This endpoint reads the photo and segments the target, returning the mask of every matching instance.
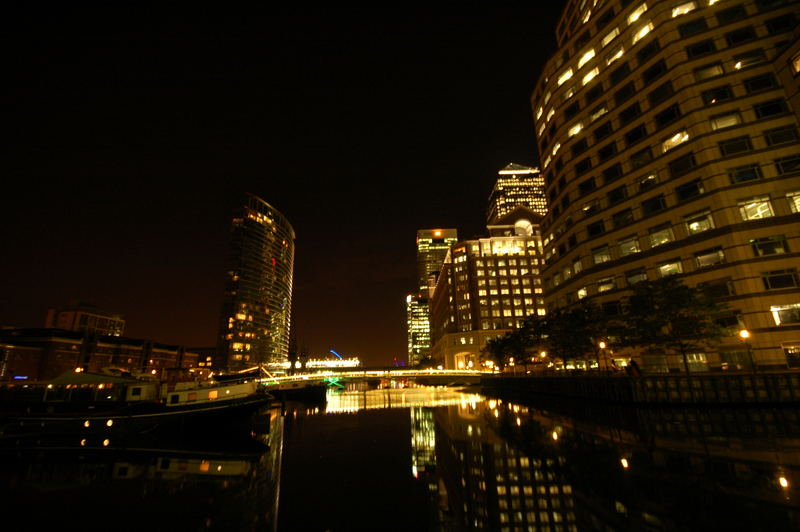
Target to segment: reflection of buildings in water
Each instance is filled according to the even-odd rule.
[[[6,508],[14,508],[16,516],[23,516],[30,528],[78,526],[84,529],[152,527],[156,522],[159,528],[176,530],[209,528],[230,529],[275,529],[282,431],[282,425],[273,413],[269,432],[257,440],[253,438],[231,436],[216,441],[200,438],[191,441],[129,440],[104,443],[73,437],[68,440],[36,440],[0,449],[0,495]]]
[[[446,488],[450,512],[454,521],[464,527],[509,530],[521,527],[528,529],[548,529],[576,530],[572,485],[564,479],[564,457],[550,452],[527,454],[510,445],[485,420],[497,411],[495,405],[482,402],[478,404],[452,406],[435,410],[437,470]]]
[[[411,407],[410,411],[411,421],[411,456],[412,460],[411,471],[414,477],[425,483],[430,499],[435,502],[434,509],[437,523],[442,523],[445,517],[443,513],[444,507],[440,502],[439,478],[437,474],[435,448],[436,444],[435,433],[435,425],[432,408]]]
[[[584,406],[575,417],[563,410],[558,413],[542,409],[523,409],[522,416],[513,412],[515,405],[501,405],[498,415],[488,418],[501,434],[526,452],[538,453],[547,447],[554,448],[567,459],[578,512],[578,526],[590,529],[709,529],[730,526],[745,529],[800,529],[800,518],[796,511],[796,481],[800,476],[800,412],[795,409],[743,409],[739,408],[687,409],[621,409],[617,412],[600,412]],[[590,421],[593,417],[605,419],[602,424]]]
[[[352,413],[364,410],[398,408],[433,407],[465,403],[470,401],[475,402],[480,397],[474,394],[464,394],[450,388],[414,387],[407,387],[398,389],[392,388],[372,390],[350,391],[335,391],[329,390],[325,410],[326,414]]]

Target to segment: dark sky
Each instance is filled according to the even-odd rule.
[[[543,63],[555,47],[554,26],[563,2],[527,2],[528,9],[317,10],[269,12],[169,12],[120,3],[84,11],[43,5],[9,9],[2,22],[3,176],[0,197],[0,326],[42,326],[47,309],[77,298],[125,315],[128,335],[193,346],[214,345],[226,266],[230,217],[245,191],[254,192],[282,212],[297,230],[293,313],[299,342],[317,355],[331,348],[378,364],[406,354],[404,297],[415,285],[415,233],[418,228],[457,227],[462,237],[482,235],[487,197],[498,169],[511,161],[532,165],[537,162],[529,97]]]

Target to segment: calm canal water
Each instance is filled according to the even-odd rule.
[[[4,528],[23,524],[27,529],[98,530],[284,530],[288,531],[417,530],[790,530],[800,529],[800,409],[641,409],[556,403],[515,404],[447,388],[414,387],[329,391],[326,404],[289,403],[267,410],[251,434],[214,434],[167,441],[142,435],[137,441],[77,443],[74,437],[22,442],[0,441],[0,503]]]

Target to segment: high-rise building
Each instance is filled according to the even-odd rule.
[[[539,273],[541,258],[541,236],[537,223],[540,216],[522,206],[490,228],[490,237],[459,242],[453,245],[446,256],[430,303],[432,348],[431,355],[438,363],[449,369],[478,368],[481,350],[490,339],[501,336],[522,325],[530,314],[544,315],[544,304]]]
[[[276,371],[284,368],[288,362],[295,233],[287,219],[269,204],[252,194],[247,194],[245,202],[233,218],[231,236],[231,268],[228,273],[219,340],[218,366],[229,371],[263,364]]]
[[[519,207],[524,207],[541,216],[545,215],[547,208],[546,197],[544,191],[544,179],[538,168],[527,167],[514,163],[510,163],[498,172],[498,177],[489,196],[487,215],[487,222],[490,226]]]
[[[408,363],[412,366],[419,364],[425,358],[429,355],[430,347],[430,321],[428,303],[428,298],[420,295],[408,295],[406,299],[408,351]]]
[[[423,229],[417,231],[416,243],[417,247],[417,261],[418,281],[419,291],[424,294],[428,294],[428,279],[431,274],[438,274],[444,259],[451,245],[458,241],[457,229]]]
[[[676,274],[689,286],[702,286],[729,309],[717,319],[731,328],[731,335],[716,349],[688,354],[694,369],[724,369],[749,366],[750,352],[760,368],[800,366],[800,291],[797,272],[800,247],[800,143],[796,102],[798,61],[783,50],[792,49],[800,8],[798,1],[604,1],[569,0],[557,29],[558,50],[545,66],[532,95],[535,127],[550,208],[542,224],[546,265],[543,273],[546,304],[558,308],[588,297],[613,314],[634,283]],[[678,371],[681,357],[668,353],[637,353],[646,371]],[[744,327],[752,333],[746,345],[734,333]]]

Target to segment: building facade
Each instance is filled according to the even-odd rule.
[[[544,189],[544,179],[538,168],[528,167],[514,163],[510,163],[498,172],[498,177],[489,196],[487,215],[487,223],[492,225],[518,207],[525,207],[542,217],[546,212],[547,204]]]
[[[106,312],[93,305],[78,301],[71,301],[67,306],[59,309],[49,309],[45,322],[45,328],[56,328],[73,331],[84,331],[104,335],[123,336],[125,329],[125,319],[119,314]]]
[[[445,257],[451,245],[458,242],[457,229],[426,229],[418,230],[416,239],[417,253],[417,266],[419,291],[424,294],[427,294],[429,289],[429,276],[433,274],[438,275]]]
[[[408,362],[410,366],[417,366],[421,361],[429,356],[431,343],[430,328],[429,299],[421,294],[416,295],[408,295],[406,299],[407,328],[408,348]]]
[[[233,219],[231,234],[231,268],[228,272],[219,338],[217,366],[221,369],[236,370],[263,364],[274,370],[285,370],[288,359],[293,272],[295,232],[286,218],[269,204],[252,194],[247,194],[245,203]]]
[[[537,224],[538,214],[521,207],[489,227],[490,235],[486,238],[459,242],[453,245],[446,256],[430,304],[431,317],[432,357],[439,364],[448,369],[477,368],[480,363],[481,351],[489,340],[521,326],[530,314],[543,315],[545,311],[540,277],[541,257],[541,235]]]
[[[732,333],[716,350],[689,354],[695,368],[720,369],[743,367],[750,351],[761,368],[800,366],[800,293],[797,270],[800,247],[800,143],[796,102],[798,64],[784,52],[793,45],[800,6],[797,1],[616,1],[569,0],[557,30],[558,50],[545,66],[532,96],[534,120],[550,209],[543,222],[545,299],[548,306],[565,306],[589,297],[612,314],[635,282],[677,274],[688,286],[702,286],[728,308],[717,318],[733,332],[744,327],[752,333],[747,346]],[[667,354],[642,356],[644,370],[675,371],[681,367],[677,356]]]

